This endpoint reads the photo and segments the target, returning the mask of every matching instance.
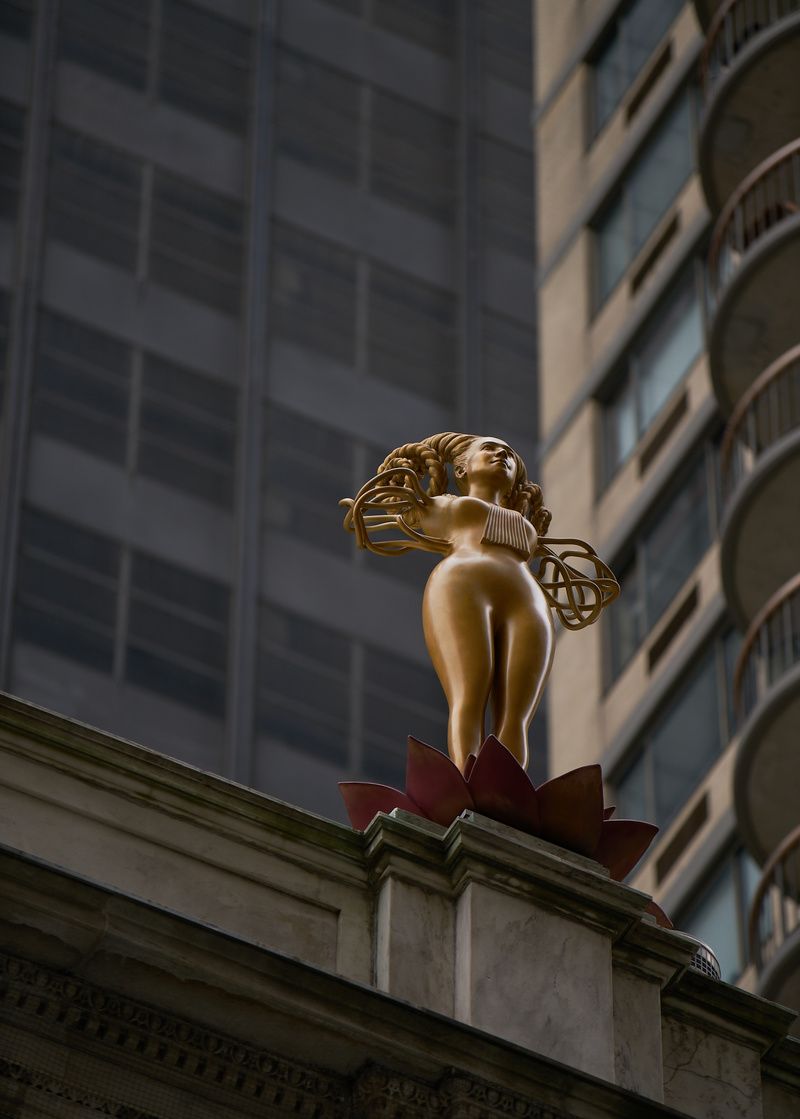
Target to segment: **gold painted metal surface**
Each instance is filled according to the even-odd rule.
[[[546,537],[551,515],[543,504],[540,487],[528,479],[524,462],[505,441],[494,436],[442,433],[395,449],[355,497],[340,502],[348,508],[343,525],[355,534],[358,545],[381,555],[398,555],[416,548],[438,553],[443,557],[430,574],[423,598],[423,623],[426,645],[449,705],[448,750],[462,774],[483,743],[487,710],[491,709],[494,734],[525,768],[528,761],[527,732],[542,695],[552,662],[554,643],[553,610],[566,628],[579,629],[595,621],[603,608],[619,594],[619,586],[610,570],[584,541]],[[460,495],[448,492],[450,467]]]

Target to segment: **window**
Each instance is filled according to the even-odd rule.
[[[30,40],[31,33],[33,0],[5,0],[0,6],[0,32],[22,40]]]
[[[275,119],[278,152],[305,164],[321,169],[350,183],[358,182],[360,87],[356,80],[301,53],[281,45],[277,57],[277,109]]]
[[[376,88],[373,92],[370,188],[372,192],[391,201],[398,202],[446,224],[453,224],[455,216],[456,129],[453,120]]]
[[[447,744],[447,710],[443,692],[432,669],[421,666],[367,645],[364,651],[363,725],[364,729],[363,766],[367,778],[399,787],[404,787],[407,750],[407,736],[411,734],[437,748],[445,751]]]
[[[278,739],[339,766],[347,766],[351,713],[350,685],[352,642],[346,635],[277,607],[263,604],[259,614],[256,719],[257,734]]]
[[[676,386],[686,375],[703,347],[702,319],[696,273],[693,266],[659,305],[640,335],[627,352],[622,377],[617,382],[612,396],[604,402],[602,415],[604,479],[607,483],[628,458],[663,406]]]
[[[456,173],[456,121],[379,88],[361,82],[284,45],[278,53],[278,109],[276,117],[278,151],[289,157],[334,176],[355,187],[364,183],[373,194],[452,226],[455,218]]]
[[[592,134],[596,135],[603,127],[641,70],[683,6],[683,0],[634,0],[623,6],[604,39],[597,55],[591,64],[591,78]]]
[[[500,433],[508,429],[521,432],[532,442],[536,441],[538,430],[537,406],[536,335],[534,327],[487,310],[484,310],[482,331],[486,421],[489,431]]]
[[[132,555],[125,667],[125,678],[130,682],[217,717],[224,717],[229,601],[229,591],[224,585],[135,550]]]
[[[519,149],[483,135],[479,141],[479,150],[481,193],[481,216],[486,240],[492,246],[523,257],[528,261],[533,258],[534,244],[533,158],[530,152]]]
[[[25,124],[25,111],[7,101],[0,100],[0,220],[13,221],[17,214],[22,170]]]
[[[706,551],[711,541],[715,525],[716,503],[714,496],[717,466],[715,444],[708,443],[691,459],[687,469],[674,481],[668,493],[657,502],[657,514],[636,537],[629,560],[620,564],[618,571],[621,595],[613,611],[609,611],[610,659],[611,681],[615,680],[630,661],[643,640],[673,600]]]
[[[15,639],[31,643],[137,685],[214,716],[224,716],[229,600],[229,591],[224,585],[138,551],[131,552],[124,659],[116,636],[121,624],[118,598],[126,593],[122,583],[123,547],[118,541],[30,508],[23,515],[15,617]]]
[[[638,740],[633,750],[634,758],[613,782],[620,817],[650,820],[665,829],[680,810],[729,741],[732,730],[729,715],[732,685],[730,663],[740,638],[733,630],[716,639],[682,679],[673,693]]]
[[[484,71],[495,79],[515,86],[529,94],[532,90],[533,61],[532,56],[532,7],[528,0],[480,0],[480,15],[481,65]]]
[[[271,403],[267,408],[263,488],[266,523],[301,540],[348,558],[354,554],[354,539],[341,527],[345,511],[337,505],[341,498],[353,495],[355,443],[347,435]]]
[[[149,37],[149,6],[138,0],[61,0],[60,8],[59,49],[60,57],[86,67],[114,80],[143,91],[147,84]]]
[[[142,167],[138,161],[102,144],[56,125],[53,130],[52,159],[49,181],[48,232],[50,236],[82,251],[133,272],[137,264],[142,178]]]
[[[671,106],[637,158],[627,171],[619,189],[594,224],[596,248],[596,301],[598,306],[604,302],[648,238],[690,174],[693,164],[692,131],[692,101],[687,90]]]
[[[455,324],[456,309],[454,297],[448,293],[373,262],[370,272],[368,331],[368,352],[369,374],[446,405],[453,402],[456,355]]]
[[[22,517],[14,626],[16,640],[31,643],[105,673],[112,673],[121,549],[115,541],[44,513],[26,509]]]
[[[439,748],[446,749],[446,703],[432,669],[362,643],[345,634],[265,602],[260,609],[256,725],[258,735],[278,739],[340,767],[354,769],[354,749],[360,748],[363,775],[374,780],[403,784],[407,736],[411,733]]]
[[[58,56],[137,90],[155,89],[161,101],[241,135],[246,132],[249,106],[252,39],[251,29],[185,0],[157,0],[146,4],[138,0],[62,0],[59,25]],[[157,50],[151,50],[154,24],[158,31]]]
[[[136,469],[139,473],[212,503],[227,508],[233,503],[237,393],[232,387],[164,360],[152,354],[145,354],[143,364],[140,419]]]
[[[244,216],[242,205],[157,169],[154,178],[152,223],[149,271],[152,279],[202,302],[236,315],[240,308],[243,259]]]
[[[675,926],[709,945],[719,961],[722,981],[735,983],[747,965],[749,956],[748,933],[749,910],[760,878],[760,869],[744,849],[740,848],[725,858],[717,868],[699,896],[677,916]]]
[[[271,305],[271,327],[274,334],[302,346],[312,348],[349,366],[355,362],[355,319],[356,255],[283,223],[275,222],[273,226]]]
[[[378,27],[445,55],[455,54],[456,34],[456,0],[372,0],[372,19]]]
[[[161,18],[159,56],[158,95],[166,102],[241,135],[246,131],[249,105],[251,30],[208,10],[182,0],[161,0]]]
[[[40,313],[33,408],[33,426],[36,431],[78,447],[83,451],[122,465],[126,463],[132,354],[130,347],[109,335],[48,311]]]

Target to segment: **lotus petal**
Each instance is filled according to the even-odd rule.
[[[447,827],[463,810],[474,808],[473,798],[459,769],[445,754],[409,735],[408,746],[406,792],[428,818]]]
[[[490,818],[531,834],[538,834],[539,824],[539,814],[536,791],[524,770],[506,747],[495,736],[491,735],[486,739],[470,772],[467,784],[477,811]]]
[[[674,928],[673,923],[664,911],[656,902],[651,899],[646,908],[645,912],[655,917],[657,924],[668,929]]]
[[[592,857],[599,842],[603,825],[603,793],[601,767],[595,764],[578,768],[544,783],[536,789],[541,818],[541,837],[575,852]]]
[[[603,820],[608,820],[615,814],[616,806],[611,806],[604,808],[603,813]]]
[[[632,870],[649,846],[659,829],[656,825],[647,822],[623,819],[606,821],[602,825],[602,836],[593,857],[600,863],[608,868],[613,879],[620,881]]]
[[[414,801],[403,792],[385,785],[367,782],[338,782],[353,829],[361,831],[365,830],[375,815],[382,812],[387,814],[396,808],[421,816],[425,815]]]

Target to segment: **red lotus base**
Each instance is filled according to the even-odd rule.
[[[648,848],[659,828],[652,824],[636,820],[611,819],[615,807],[603,808],[602,768],[597,764],[580,767],[535,787],[519,763],[496,737],[489,735],[464,777],[448,756],[409,735],[405,791],[370,782],[341,782],[339,786],[353,827],[363,831],[377,813],[401,809],[448,827],[463,811],[470,810],[590,858],[605,866],[613,879],[620,881],[630,872]],[[673,927],[663,911],[652,901],[648,909],[662,926]]]

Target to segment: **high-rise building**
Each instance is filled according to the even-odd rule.
[[[6,0],[0,6],[0,121],[3,161],[0,225],[0,327],[3,349],[0,503],[0,684],[9,691],[323,813],[341,814],[335,780],[345,774],[401,782],[407,732],[445,746],[445,705],[422,645],[419,594],[428,564],[423,555],[383,562],[361,554],[342,530],[338,499],[354,493],[395,445],[446,429],[500,430],[528,457],[535,453],[536,419],[531,104],[531,7],[526,0]]]
[[[599,759],[621,814],[656,821],[662,833],[632,883],[655,895],[680,927],[710,943],[720,960],[724,977],[798,1007],[797,837],[767,864],[764,913],[749,931],[749,914],[765,861],[800,818],[797,799],[800,626],[798,519],[798,331],[793,290],[800,270],[800,166],[798,96],[800,21],[797,3],[692,3],[643,0],[550,3],[538,0],[536,41],[541,433],[544,498],[557,511],[553,534],[586,536],[619,576],[623,595],[592,630],[560,640],[549,695],[551,766],[558,771]],[[764,940],[776,958],[762,974],[748,962]]]

